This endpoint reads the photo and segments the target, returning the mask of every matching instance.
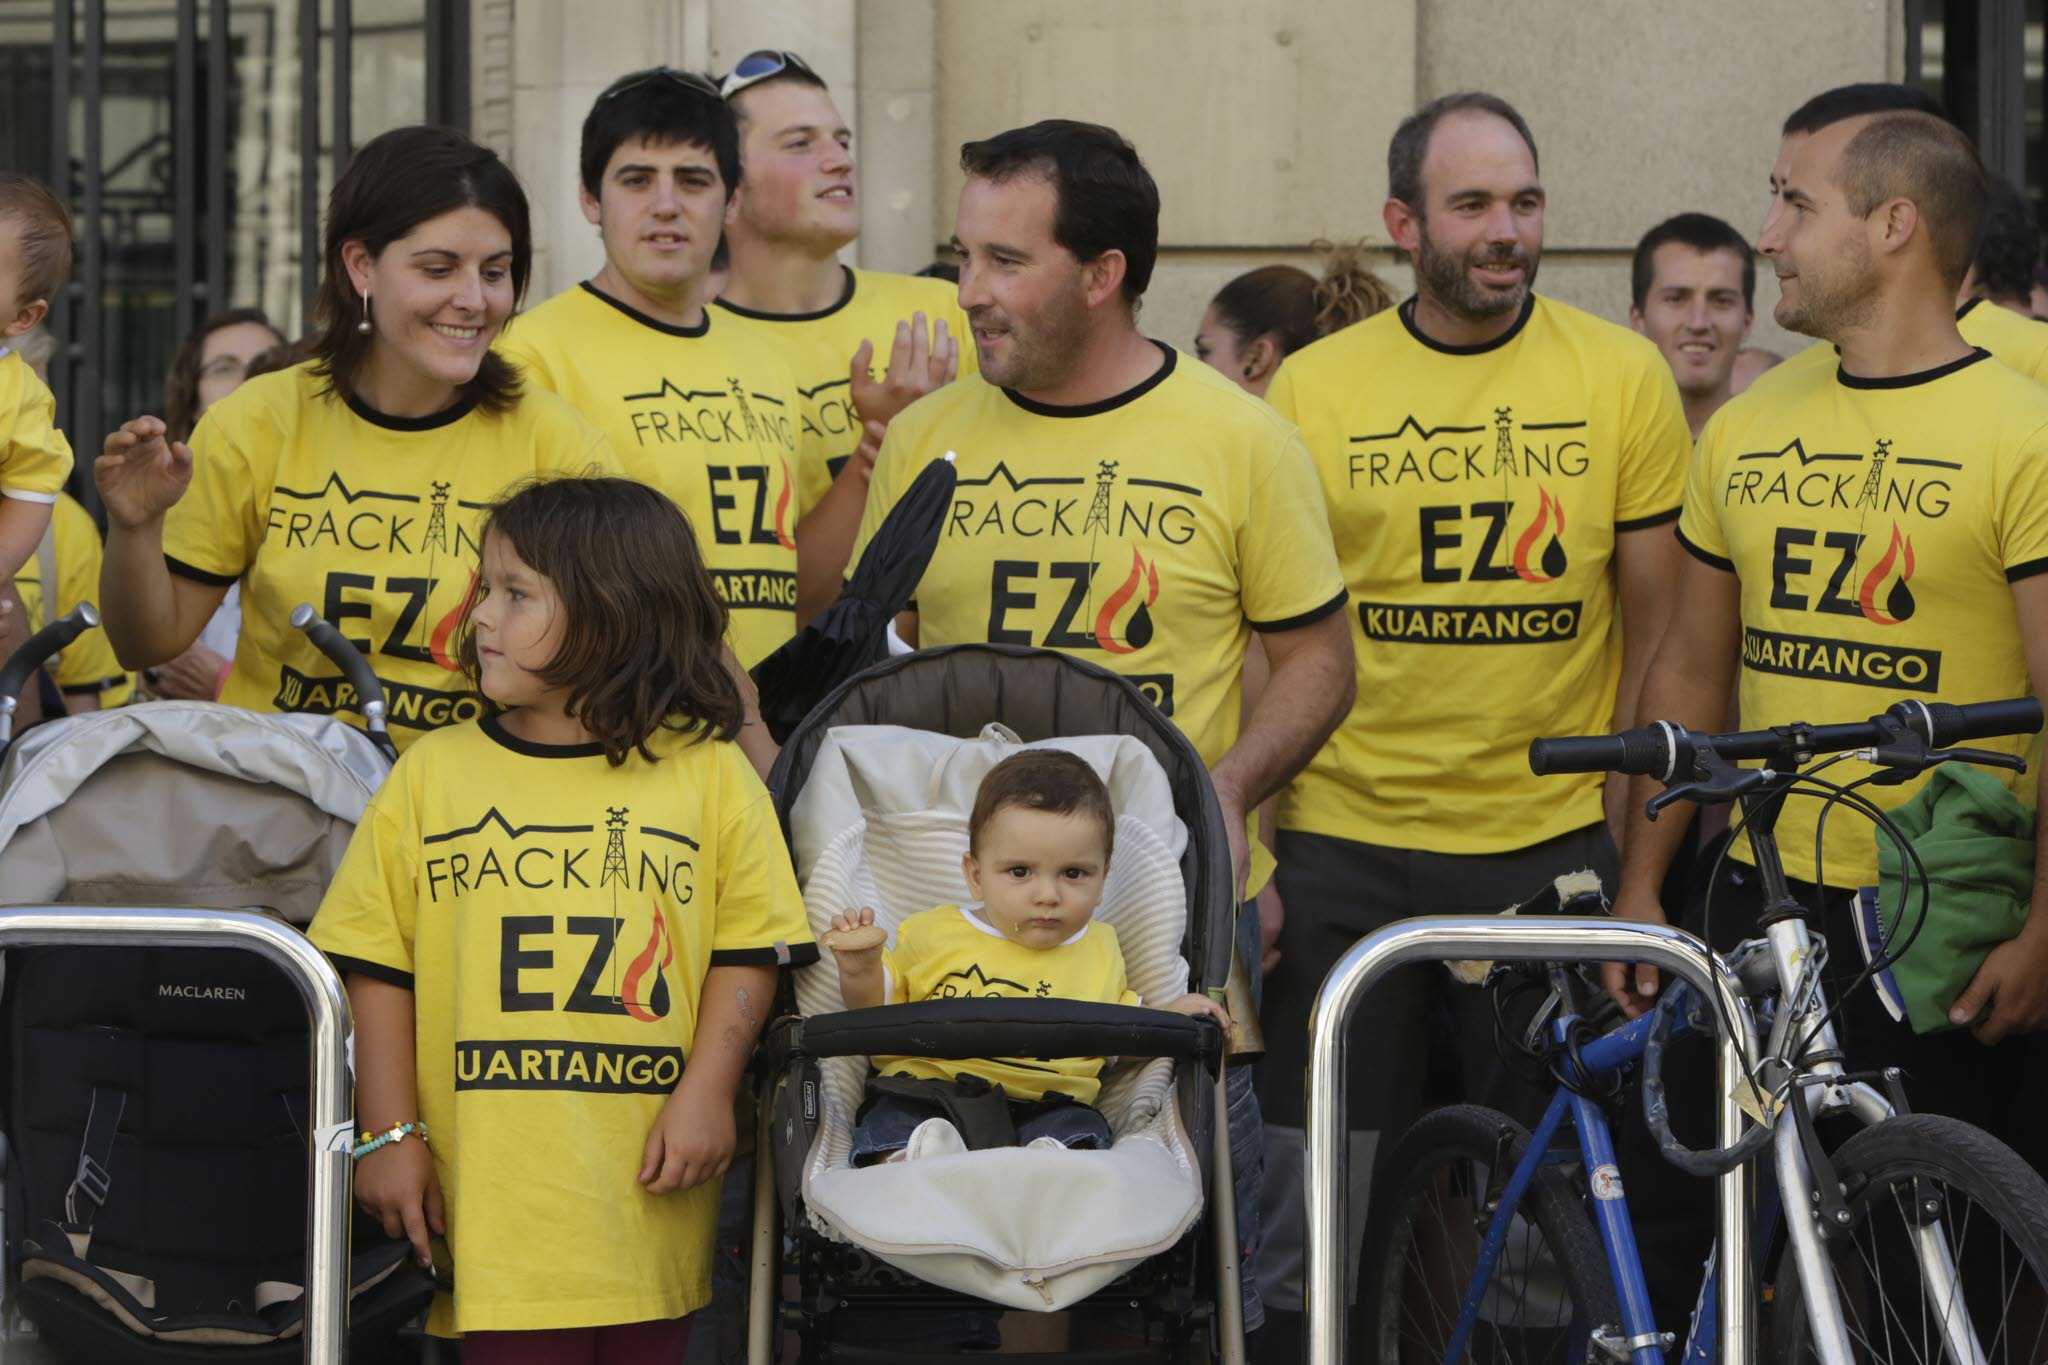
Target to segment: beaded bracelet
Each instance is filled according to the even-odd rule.
[[[360,1160],[365,1156],[391,1143],[401,1142],[407,1135],[415,1135],[424,1143],[428,1138],[427,1124],[421,1122],[406,1122],[396,1124],[390,1129],[382,1133],[364,1132],[351,1154],[353,1160]]]

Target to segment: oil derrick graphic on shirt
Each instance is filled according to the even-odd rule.
[[[1117,461],[1100,461],[1096,489],[1084,522],[1083,534],[1098,531],[1108,534],[1112,491],[1116,475]]]
[[[1513,572],[1525,583],[1538,584],[1551,582],[1563,576],[1569,564],[1562,542],[1565,520],[1563,501],[1539,485],[1535,517],[1517,538],[1511,556]],[[1519,469],[1512,433],[1512,406],[1495,408],[1496,440],[1495,465],[1502,478],[1502,501],[1514,506],[1511,476]]]
[[[743,428],[749,441],[757,441],[761,437],[762,429],[750,406],[741,379],[729,376],[728,380],[734,400],[738,408]]]
[[[1911,618],[1917,605],[1909,583],[1916,566],[1911,537],[1904,534],[1894,520],[1885,551],[1872,569],[1858,579],[1857,604],[1866,620],[1879,625],[1898,625]],[[1871,543],[1866,531],[1870,509],[1879,508],[1883,471],[1889,457],[1892,440],[1878,437],[1871,459],[1870,469],[1855,506],[1861,510],[1855,554],[1859,569],[1864,548]]]
[[[619,972],[618,930],[623,921],[618,904],[619,888],[627,883],[627,871],[624,844],[625,819],[631,808],[614,808],[606,807],[606,845],[598,887],[612,886],[613,951],[610,956],[611,974],[611,997],[614,1002],[621,1002]]]

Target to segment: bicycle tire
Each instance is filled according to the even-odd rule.
[[[1843,1311],[1859,1365],[1914,1365],[1948,1360],[1937,1336],[1940,1317],[1921,1290],[1919,1268],[1906,1247],[1906,1217],[1935,1197],[1980,1348],[1989,1365],[2037,1365],[2048,1358],[2048,1184],[2011,1149],[1975,1126],[1944,1116],[1913,1113],[1858,1130],[1832,1157],[1852,1218],[1846,1235],[1824,1242],[1843,1302]],[[1780,1277],[1772,1323],[1772,1359],[1782,1363],[1816,1361],[1805,1316],[1806,1287],[1796,1271]],[[1792,1265],[1788,1247],[1780,1265]],[[1987,1263],[1986,1253],[2004,1258]]]
[[[1436,1279],[1449,1290],[1447,1301],[1410,1272],[1430,1269],[1410,1256],[1431,1206],[1443,1241],[1469,1236],[1472,1250],[1484,1234],[1488,1217],[1467,1205],[1446,1222],[1446,1206],[1480,1189],[1497,1157],[1511,1170],[1531,1141],[1529,1132],[1505,1113],[1464,1104],[1429,1113],[1409,1130],[1391,1155],[1369,1211],[1355,1320],[1360,1334],[1352,1359],[1399,1365],[1420,1360],[1443,1362],[1460,1300],[1472,1275],[1472,1257],[1464,1256]],[[1620,1321],[1602,1247],[1573,1183],[1553,1166],[1540,1169],[1520,1203],[1522,1217],[1494,1269],[1502,1275],[1487,1292],[1488,1305],[1468,1347],[1468,1359],[1515,1365],[1581,1365],[1585,1332]],[[1414,1298],[1429,1294],[1430,1321],[1414,1311]],[[1535,1268],[1510,1289],[1503,1281],[1516,1279],[1510,1264]],[[1548,1250],[1547,1263],[1536,1248],[1537,1237]],[[1442,1198],[1448,1181],[1452,1200]]]

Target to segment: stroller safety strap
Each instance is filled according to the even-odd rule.
[[[111,1194],[112,1182],[110,1168],[114,1143],[128,1098],[125,1091],[95,1086],[93,1092],[74,1177],[65,1194],[66,1232],[77,1232],[89,1235],[93,1221]],[[91,1206],[81,1217],[81,1198]]]

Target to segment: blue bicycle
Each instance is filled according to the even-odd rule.
[[[1668,1159],[1694,1175],[1717,1176],[1770,1152],[1773,1181],[1762,1182],[1757,1264],[1767,1267],[1760,1359],[1828,1365],[2044,1365],[2048,1360],[2048,1185],[2006,1146],[1965,1122],[1905,1110],[1896,1072],[1866,1078],[1845,1073],[1821,983],[1827,948],[1788,889],[1771,828],[1787,794],[1817,791],[1885,825],[1883,813],[1815,776],[1834,759],[1800,770],[1820,754],[1860,757],[1896,781],[1948,760],[2014,768],[2012,755],[1944,748],[1961,740],[2037,732],[2043,713],[2032,699],[1960,707],[1906,702],[1864,724],[1789,727],[1708,737],[1662,723],[1615,736],[1536,741],[1530,755],[1536,772],[1620,770],[1665,782],[1652,810],[1678,800],[1740,802],[1766,900],[1766,936],[1743,944],[1726,962],[1745,989],[1747,1020],[1722,1020],[1681,985],[1668,989],[1655,1012],[1624,1023],[1582,965],[1497,966],[1487,979],[1499,990],[1532,980],[1547,994],[1515,1040],[1557,1079],[1557,1091],[1533,1133],[1499,1112],[1464,1105],[1429,1113],[1397,1143],[1374,1190],[1359,1284],[1360,1358],[1381,1365],[1529,1362],[1705,1365],[1717,1359],[1716,1258],[1710,1259],[1684,1345],[1654,1322],[1607,1115],[1624,1075],[1637,1071],[1649,1127]],[[1761,1120],[1723,1151],[1691,1152],[1671,1137],[1659,1068],[1665,1043],[1695,1029],[1769,1041],[1744,1060]],[[1582,873],[1559,881],[1516,913],[1604,914],[1598,879]],[[1863,1126],[1830,1149],[1816,1123],[1840,1115]],[[1880,962],[1911,944],[1882,944]]]

